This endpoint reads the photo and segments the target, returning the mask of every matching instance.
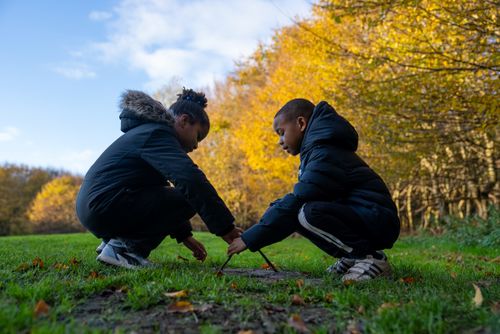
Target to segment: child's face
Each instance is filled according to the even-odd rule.
[[[307,120],[302,116],[292,119],[288,119],[283,115],[278,115],[274,120],[273,125],[274,130],[278,134],[279,138],[279,144],[285,151],[294,156],[300,153],[300,149],[304,134],[307,124]]]
[[[174,127],[179,141],[184,150],[188,153],[192,152],[198,147],[198,143],[202,141],[206,137],[208,133],[208,127],[198,122],[191,123],[191,120],[189,116],[185,114],[175,117],[175,122]]]

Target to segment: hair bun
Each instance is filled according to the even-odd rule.
[[[206,98],[204,93],[200,92],[195,92],[194,90],[190,89],[183,88],[182,94],[178,94],[178,98],[177,101],[185,100],[188,101],[193,102],[199,105],[203,108],[207,107],[207,98]]]

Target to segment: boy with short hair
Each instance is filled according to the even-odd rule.
[[[343,275],[343,281],[360,281],[391,274],[391,268],[383,249],[391,248],[399,236],[400,224],[396,207],[384,182],[356,153],[358,142],[358,135],[350,123],[336,112],[327,102],[323,101],[316,106],[307,99],[292,99],[282,107],[274,117],[273,128],[280,137],[279,143],[283,149],[292,155],[300,154],[300,165],[298,179],[293,192],[272,203],[258,223],[243,233],[240,238],[234,239],[228,249],[228,255],[238,253],[248,248],[253,251],[282,240],[294,232],[300,233],[325,252],[340,259],[326,270]]]

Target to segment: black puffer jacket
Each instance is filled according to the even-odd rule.
[[[298,224],[297,215],[302,205],[308,202],[317,201],[334,201],[343,203],[353,208],[363,220],[366,231],[361,234],[370,236],[372,244],[376,249],[390,248],[397,239],[400,229],[400,224],[395,205],[384,182],[356,153],[358,142],[358,135],[350,123],[342,117],[327,103],[323,101],[316,106],[310,119],[301,145],[298,183],[295,184],[293,192],[272,203],[259,222],[243,233],[242,238],[250,250],[254,251],[283,239],[297,230]]]
[[[121,123],[121,130],[125,133],[108,147],[91,167],[85,177],[77,199],[77,213],[82,222],[89,216],[97,216],[108,208],[112,202],[121,192],[130,187],[141,187],[159,185],[167,185],[169,181],[183,194],[191,206],[201,217],[211,232],[220,236],[229,232],[234,226],[234,218],[204,174],[184,151],[176,137],[173,127],[174,120],[172,115],[157,101],[142,92],[129,91],[123,95],[121,105],[122,111],[120,115]]]

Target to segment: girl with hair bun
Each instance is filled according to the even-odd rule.
[[[190,89],[184,89],[168,110],[162,104],[143,92],[130,90],[123,93],[120,105],[120,113],[122,135],[105,150],[87,172],[77,198],[76,209],[80,222],[102,242],[97,249],[97,260],[103,263],[128,268],[135,268],[152,265],[147,259],[151,251],[159,246],[166,236],[171,236],[191,250],[195,258],[201,261],[205,260],[207,253],[203,244],[193,237],[190,220],[197,212],[211,232],[221,237],[229,244],[243,232],[234,225],[234,218],[204,174],[193,162],[187,153],[192,152],[207,135],[210,128],[210,121],[206,112],[207,100],[204,94]]]

